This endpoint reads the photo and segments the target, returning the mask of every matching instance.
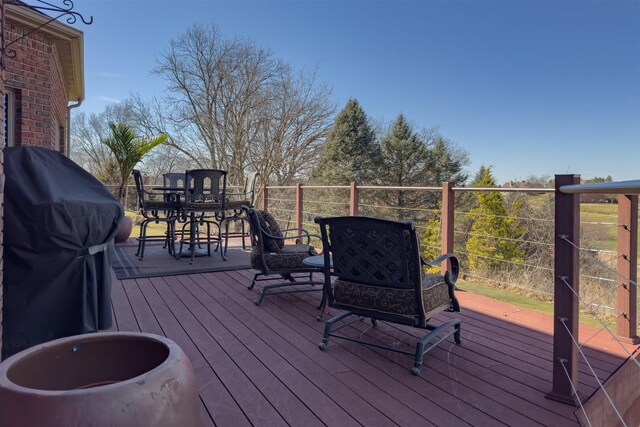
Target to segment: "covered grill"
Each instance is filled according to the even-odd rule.
[[[117,224],[123,216],[123,207],[98,180],[72,161],[56,151],[35,147],[12,147],[4,150],[5,166],[4,239],[4,266],[3,359],[33,345],[62,337],[95,331],[110,327],[112,320],[110,301],[111,283],[109,247],[117,230]]]

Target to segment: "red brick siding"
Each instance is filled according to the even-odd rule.
[[[30,35],[24,40],[11,46],[16,50],[16,55],[12,58],[7,58],[6,85],[16,90],[16,145],[42,146],[49,148],[55,148],[54,139],[57,133],[56,126],[60,127],[58,144],[60,151],[64,153],[65,144],[67,95],[60,64],[55,45],[51,39],[38,32]],[[12,23],[8,23],[6,33],[10,41],[21,36],[27,30]]]
[[[2,337],[3,327],[2,323],[3,319],[3,246],[3,218],[4,196],[4,172],[3,168],[4,158],[3,152],[4,146],[0,143],[0,355],[2,352]],[[4,86],[5,73],[0,69],[0,93],[4,93],[5,84]],[[0,20],[4,20],[5,12],[4,0],[0,0]],[[4,103],[0,101],[0,117],[4,117],[4,113],[3,109]],[[0,133],[4,131],[4,126],[0,126]]]

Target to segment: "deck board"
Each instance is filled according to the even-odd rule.
[[[319,292],[266,297],[261,306],[254,306],[258,291],[246,289],[254,272],[250,270],[128,280],[113,280],[112,299],[114,322],[111,330],[140,331],[164,335],[173,340],[184,350],[193,364],[199,383],[202,425],[326,425],[330,426],[425,425],[534,425],[567,426],[578,425],[572,407],[545,399],[545,394],[551,390],[552,318],[465,292],[458,293],[463,312],[438,316],[434,324],[458,316],[463,322],[463,346],[456,346],[451,338],[426,356],[420,377],[410,375],[411,357],[333,339],[325,352],[318,349],[325,323],[316,321]],[[626,346],[626,351],[604,333],[593,336],[584,350],[601,380],[606,379],[636,347]],[[405,327],[380,323],[375,329],[365,322],[358,322],[346,331],[372,340],[405,346],[420,333]],[[582,362],[579,367],[579,390],[586,395],[592,394],[596,383]],[[588,339],[596,333],[594,328],[581,327],[581,338]]]

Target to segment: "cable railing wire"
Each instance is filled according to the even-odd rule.
[[[314,200],[306,200],[304,201],[305,205],[310,204],[329,205],[347,206],[347,207],[351,204],[348,202],[325,202]]]
[[[427,212],[431,212],[440,213],[440,210],[436,209],[415,208],[407,207],[394,206],[384,205],[374,205],[363,203],[359,203],[358,206],[360,207],[381,208],[385,209],[402,210],[410,211]]]
[[[462,251],[458,251],[458,253],[464,254],[469,256],[492,260],[503,263],[533,268],[550,271],[554,270],[551,268],[536,265],[525,263],[519,263],[511,261],[499,259],[499,258],[490,257],[469,252]]]
[[[511,219],[525,220],[529,220],[545,222],[550,222],[552,223],[556,221],[550,219],[539,218],[527,217],[519,217],[500,215],[484,214],[471,212],[461,211],[454,211],[455,214],[461,214],[471,216],[478,216],[498,218]]]
[[[475,233],[459,231],[454,231],[455,234],[467,235],[470,236],[488,238],[516,242],[536,244],[547,246],[555,246],[552,244],[543,242],[526,240],[521,238],[519,239],[509,238]]]
[[[612,331],[608,327],[596,313],[592,310],[588,309],[591,315],[595,317],[598,320],[611,336],[618,344],[636,364],[636,365],[640,367],[640,362],[634,359],[632,355],[624,345]],[[583,299],[580,294],[576,292],[568,282],[566,277],[562,276],[560,279],[571,291],[579,300],[583,305],[588,307],[588,305]]]
[[[576,398],[578,401],[579,406],[582,411],[584,415],[585,419],[590,427],[592,427],[591,421],[589,419],[583,404],[580,398],[577,390],[575,387],[567,369],[565,365],[566,361],[567,360],[561,359],[559,361],[564,371],[571,386],[573,394]]]
[[[606,329],[600,328],[592,335],[586,340],[585,340],[580,344],[582,348],[583,347],[587,345],[586,344]],[[620,313],[607,323],[607,327],[613,324],[613,322],[616,322],[618,318],[622,316],[623,314],[624,313]]]
[[[601,261],[597,258],[595,258],[603,267],[607,269],[611,272],[633,285],[637,287],[638,285],[636,281],[634,281],[627,277],[621,274],[616,270],[611,268],[605,263]],[[564,235],[559,235],[558,237],[565,241],[575,248],[582,251],[583,249],[575,244],[575,243],[568,239],[568,236]]]
[[[601,382],[583,351],[581,347],[578,343],[575,338],[566,324],[567,318],[559,318],[560,322],[565,328],[567,332],[586,364],[590,370],[596,381],[599,387],[603,392],[611,405],[616,414],[624,426],[627,427],[627,425],[619,411]]]

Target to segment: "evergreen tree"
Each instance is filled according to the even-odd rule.
[[[463,185],[467,177],[461,169],[469,162],[465,152],[457,149],[448,141],[436,133],[434,129],[425,130],[421,134],[417,134],[404,116],[400,113],[380,143],[382,157],[379,183],[383,185],[408,187],[413,186],[439,186],[446,181],[451,181],[458,185]],[[419,191],[399,190],[380,192],[378,196],[385,204],[400,209],[395,209],[397,219],[401,220],[407,217],[417,220],[423,220],[412,215],[415,208],[428,209],[437,209],[440,198],[438,194]]]
[[[426,185],[429,151],[426,144],[415,133],[403,114],[400,114],[395,121],[387,134],[381,141],[380,145],[382,158],[380,164],[379,183],[383,185],[404,187],[409,186],[422,186]],[[404,213],[402,208],[413,208],[424,205],[424,193],[414,191],[385,191],[380,193],[380,196],[387,205],[398,209],[396,211],[398,220],[404,219]]]
[[[374,183],[375,173],[380,156],[379,147],[376,143],[375,134],[369,123],[367,116],[356,99],[350,99],[342,110],[337,116],[327,139],[324,144],[320,159],[312,175],[313,180],[323,184],[338,185],[349,185],[352,181],[360,185]]]
[[[427,262],[435,259],[441,255],[441,222],[439,214],[435,214],[433,218],[427,221],[421,242],[421,255]],[[426,268],[429,273],[438,273],[440,270],[440,266]]]
[[[520,242],[512,239],[519,239],[525,232],[519,227],[516,219],[509,216],[502,195],[498,192],[478,192],[476,195],[478,206],[470,211],[467,216],[472,222],[469,238],[466,243],[466,250],[468,254],[468,263],[471,270],[478,271],[484,271],[504,268],[505,264],[500,261],[522,262],[524,257],[524,250]],[[491,172],[491,168],[482,166],[475,179],[473,186],[482,188],[497,187]]]
[[[461,185],[467,180],[468,176],[463,170],[464,166],[468,164],[468,158],[466,153],[462,151],[456,151],[452,146],[451,142],[440,136],[436,136],[432,146],[429,151],[429,157],[428,161],[429,171],[433,185],[440,185],[444,182],[452,182],[456,185]]]

